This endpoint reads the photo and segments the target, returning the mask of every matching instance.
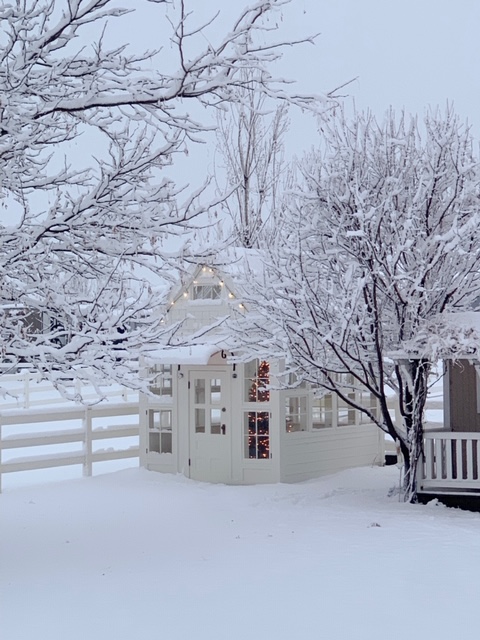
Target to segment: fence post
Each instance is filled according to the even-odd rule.
[[[2,425],[0,421],[0,494],[2,491]]]
[[[91,407],[86,407],[83,420],[84,438],[84,455],[83,476],[92,476],[92,416]]]
[[[29,381],[30,373],[25,371],[23,375],[24,381],[23,379],[24,393],[24,408],[28,409],[30,406],[30,397],[29,399],[30,391],[30,386]]]

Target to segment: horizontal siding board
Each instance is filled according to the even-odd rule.
[[[289,434],[283,439],[282,448],[282,481],[289,482],[301,481],[353,467],[381,463],[379,448],[379,432],[377,427],[373,425],[364,425],[360,426],[331,429],[320,432],[314,432]]]
[[[351,460],[365,456],[370,456],[373,450],[377,455],[378,449],[375,442],[375,446],[347,447],[339,449],[310,451],[303,452],[298,452],[294,455],[290,455],[288,459],[284,459],[283,464],[285,467],[291,466],[312,463],[319,461],[325,462],[329,460],[339,460],[345,458]]]
[[[147,462],[146,467],[149,471],[165,473],[177,473],[177,468],[173,460],[169,462],[156,462],[154,463],[150,461]]]
[[[295,443],[299,444],[310,443],[319,443],[336,442],[353,439],[362,439],[369,436],[378,437],[378,427],[372,425],[368,426],[330,429],[322,431],[321,430],[309,432],[297,432],[285,434],[283,440],[285,444]]]

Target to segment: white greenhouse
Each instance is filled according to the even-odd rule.
[[[238,300],[237,293],[242,287],[238,277],[216,268],[201,266],[195,269],[188,280],[171,295],[168,323],[183,321],[182,334],[196,335],[195,344],[152,350],[144,362],[144,371],[151,379],[151,393],[142,395],[140,410],[140,442],[141,464],[150,470],[184,474],[190,478],[202,481],[232,484],[296,482],[360,465],[383,464],[384,454],[383,437],[377,426],[366,422],[363,414],[354,410],[333,393],[318,397],[304,384],[291,389],[281,388],[277,381],[283,366],[282,360],[266,361],[255,357],[246,362],[240,345],[233,350],[221,322],[234,312],[249,313]],[[198,339],[199,329],[214,324],[218,327]],[[374,407],[370,394],[363,392],[359,402]],[[350,393],[361,394],[351,388]]]

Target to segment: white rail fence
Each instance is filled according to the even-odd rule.
[[[452,493],[467,493],[472,490],[479,489],[480,433],[435,431],[426,433],[424,443],[424,458],[420,466],[419,482],[420,490],[425,491],[442,489]]]
[[[42,380],[39,374],[29,371],[23,373],[11,374],[2,374],[0,384],[3,396],[0,400],[0,411],[18,408],[23,408],[27,409],[40,406],[65,405],[71,404],[56,390],[51,382],[47,380]],[[104,390],[105,397],[110,400],[125,401],[138,401],[138,392],[118,385],[111,385]],[[74,383],[75,393],[87,402],[95,402],[99,396],[93,387],[77,379]]]
[[[73,465],[83,465],[83,475],[91,476],[94,463],[139,457],[139,408],[138,393],[118,386],[108,387],[105,399],[100,403],[87,406],[66,401],[48,381],[41,381],[35,373],[28,372],[14,375],[1,375],[1,387],[6,392],[0,400],[0,492],[3,474]],[[83,399],[93,401],[98,399],[94,389],[76,382],[77,391],[82,393]]]

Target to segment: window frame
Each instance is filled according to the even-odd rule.
[[[192,301],[198,303],[207,301],[212,302],[218,302],[222,300],[222,294],[223,286],[218,282],[196,282],[191,285],[190,292],[190,297]],[[209,291],[211,295],[204,296],[199,296],[198,293],[202,290]]]
[[[263,359],[255,358],[243,364],[242,371],[241,409],[242,415],[242,455],[244,463],[251,463],[255,464],[272,460],[272,436],[271,432],[272,410],[271,404],[272,396],[269,387],[271,380],[272,372],[271,363]],[[253,415],[257,426],[259,420],[267,420],[266,431],[260,432],[256,426],[255,433],[250,432],[250,422]],[[258,454],[263,448],[267,455],[263,456]],[[256,452],[255,456],[250,455],[254,448]],[[265,375],[257,375],[263,371]],[[254,393],[251,391],[255,387]]]
[[[332,430],[354,428],[373,424],[364,413],[350,406],[336,392],[326,392],[320,396],[315,396],[315,389],[307,385],[307,389],[299,387],[283,390],[283,416],[284,420],[283,432],[287,434],[302,433],[318,433]],[[306,402],[306,423],[305,428],[292,428],[287,407],[289,400],[297,399],[300,404],[302,397]],[[315,427],[314,416],[315,400],[326,398],[331,398],[331,408],[324,408],[325,415],[329,411],[331,418],[330,423]],[[363,390],[345,385],[345,394],[355,394],[355,401],[361,404],[362,396],[368,393],[367,389]],[[372,403],[368,408],[378,415],[378,401],[370,394],[370,399]],[[346,422],[341,422],[341,411],[346,417]],[[352,422],[352,414],[354,414],[354,418]]]
[[[173,407],[149,407],[148,410],[147,420],[148,428],[148,452],[158,455],[173,455]],[[158,436],[158,449],[152,447],[152,437]],[[162,422],[162,414],[169,414],[169,418],[166,427]],[[156,424],[155,417],[157,413],[159,416],[158,425]],[[168,442],[167,450],[164,450],[164,442]]]
[[[173,365],[169,364],[156,364],[149,367],[149,391],[159,400],[166,402],[173,402]],[[163,384],[157,384],[158,381]],[[164,384],[167,382],[168,380],[168,384]]]

